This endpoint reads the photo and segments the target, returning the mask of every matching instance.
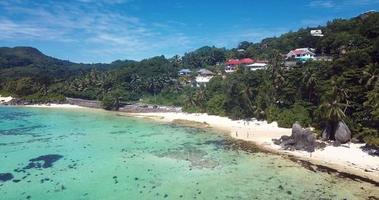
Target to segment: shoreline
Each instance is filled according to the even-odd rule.
[[[357,179],[374,184],[379,186],[379,157],[371,156],[364,152],[359,148],[365,144],[353,144],[336,147],[328,145],[326,148],[317,150],[311,153],[302,151],[296,151],[282,150],[279,145],[275,145],[272,141],[272,139],[280,138],[283,135],[291,135],[291,128],[279,128],[275,122],[269,124],[265,121],[253,120],[249,122],[241,120],[232,120],[226,117],[197,113],[193,114],[180,112],[163,112],[141,113],[134,113],[118,111],[105,111],[112,112],[127,116],[153,120],[166,123],[176,123],[183,126],[191,126],[192,122],[196,128],[211,128],[226,133],[234,139],[250,142],[265,151],[283,156],[288,159],[295,160],[299,162],[308,162],[306,165],[312,164],[319,168],[322,168],[328,172],[336,172],[340,174],[344,177],[349,177],[355,180]],[[77,105],[67,104],[37,104],[35,105],[26,105],[22,107],[41,108],[83,109],[101,111],[106,110],[95,108],[90,108]]]
[[[11,102],[10,101],[14,98],[10,96],[4,97],[0,95],[0,104],[5,103]]]
[[[78,106],[80,105],[64,104],[34,104],[32,105],[24,105],[23,107],[45,108],[69,108],[82,109],[87,107]]]
[[[192,121],[196,123],[203,123],[208,125],[208,128],[213,128],[228,132],[231,137],[235,139],[251,142],[265,151],[281,155],[289,159],[294,159],[303,162],[309,162],[315,165],[324,167],[345,175],[348,174],[352,175],[353,179],[357,179],[357,177],[361,177],[361,180],[373,183],[379,186],[379,157],[368,155],[359,148],[365,144],[353,144],[336,147],[329,145],[323,149],[318,149],[314,152],[296,151],[283,150],[279,145],[275,145],[272,141],[272,139],[280,138],[283,135],[291,135],[291,129],[278,127],[276,122],[269,124],[265,121],[259,121],[255,120],[248,122],[248,123],[242,120],[234,120],[224,117],[203,114],[175,113],[126,113],[128,116],[151,119],[167,123],[175,123],[175,120],[181,120]]]

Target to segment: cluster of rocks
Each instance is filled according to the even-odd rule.
[[[379,156],[379,147],[378,147],[374,145],[372,145],[366,144],[365,146],[361,147],[362,150],[370,155],[375,156]]]
[[[46,101],[48,102],[42,101],[36,101],[24,99],[18,98],[14,98],[8,102],[4,102],[0,104],[5,105],[13,105],[11,106],[20,105],[26,105],[43,104],[59,104],[68,103],[65,101]]]
[[[326,146],[324,145],[326,144],[317,142],[315,136],[309,129],[305,129],[301,127],[301,126],[297,121],[292,127],[292,132],[291,136],[283,136],[279,139],[273,139],[274,144],[279,145],[284,149],[287,150],[301,150],[311,152],[315,151],[316,148],[322,148]]]
[[[16,98],[14,98],[8,102],[1,103],[4,105],[30,105],[33,103],[29,100],[27,100]]]
[[[312,152],[317,148],[323,148],[327,145],[322,142],[317,142],[316,137],[309,129],[303,129],[297,121],[292,127],[292,133],[290,137],[285,135],[278,139],[273,139],[274,144],[279,145],[286,150],[301,150],[305,151]],[[323,130],[322,134],[322,138],[325,142],[330,140],[333,141],[334,145],[338,146],[338,145],[347,143],[347,142],[351,141],[351,132],[347,126],[344,122],[341,121],[335,124],[335,126],[329,125]],[[374,154],[377,152],[375,150]]]
[[[182,111],[180,107],[170,106],[162,106],[152,105],[146,104],[136,103],[134,104],[130,104],[120,107],[119,111],[123,112],[138,113],[159,112],[180,112]]]
[[[67,102],[68,103],[74,105],[83,106],[81,107],[96,108],[101,108],[101,102],[96,100],[88,100],[77,98],[66,98]]]
[[[343,122],[341,121],[340,120],[334,128],[333,127],[333,126],[329,124],[326,126],[322,133],[322,139],[326,141],[327,140],[335,140],[335,142],[337,145],[342,144],[344,144],[350,141],[351,141],[351,132],[347,125]]]

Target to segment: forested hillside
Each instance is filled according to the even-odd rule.
[[[306,126],[314,126],[320,130],[328,124],[344,120],[348,125],[356,138],[379,146],[379,13],[368,13],[352,19],[338,19],[328,22],[326,26],[301,29],[295,32],[290,32],[278,37],[265,39],[258,43],[242,42],[234,49],[203,47],[195,51],[168,59],[162,56],[139,61],[119,61],[109,65],[80,65],[47,57],[34,49],[0,49],[0,85],[2,93],[9,93],[17,97],[46,101],[61,99],[65,96],[102,100],[105,104],[116,106],[115,101],[141,101],[159,104],[168,104],[182,106],[187,112],[204,112],[235,118],[255,118],[279,121],[279,126],[288,127],[297,120]],[[285,67],[282,55],[294,48],[313,47],[318,55],[333,57],[333,61],[315,61],[300,63],[291,68]],[[231,58],[246,58],[269,59],[269,66],[267,70],[250,71],[241,69],[235,73],[225,74],[222,63]],[[207,68],[218,74],[205,87],[195,88],[185,83],[177,74],[181,68],[199,69]],[[312,37],[309,31],[314,28],[321,29],[325,37]],[[110,68],[104,71],[104,66]],[[106,106],[112,110],[112,106]]]

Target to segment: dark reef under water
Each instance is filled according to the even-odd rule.
[[[5,182],[13,179],[14,178],[13,174],[9,173],[0,173],[0,182]]]
[[[22,169],[40,168],[48,168],[52,167],[54,163],[63,157],[62,155],[54,154],[48,154],[50,155],[45,155],[35,158],[28,160],[30,161],[29,164],[25,167]]]

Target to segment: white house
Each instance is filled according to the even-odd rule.
[[[267,62],[260,62],[258,61],[252,64],[246,65],[246,67],[247,67],[252,71],[260,70],[265,69],[266,69],[267,65],[268,65]]]
[[[317,37],[323,37],[324,36],[322,32],[323,31],[319,29],[317,30],[311,30],[310,32],[312,36]]]
[[[196,76],[195,83],[196,81],[196,86],[198,87],[202,86],[206,86],[207,83],[213,78],[214,74],[214,73],[206,69],[200,69],[198,72],[198,76]]]
[[[186,76],[191,74],[191,70],[189,69],[182,69],[178,72],[179,76]]]
[[[314,49],[308,48],[301,48],[290,51],[286,56],[286,59],[294,59],[302,61],[314,60],[316,54],[314,53]]]

